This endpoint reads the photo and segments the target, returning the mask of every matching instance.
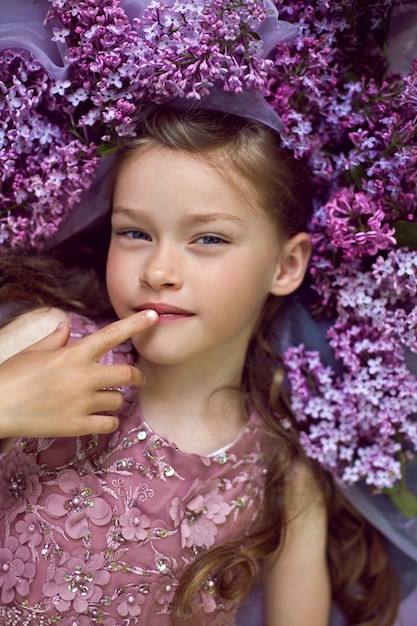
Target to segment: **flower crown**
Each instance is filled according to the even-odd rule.
[[[417,129],[417,62],[412,63],[413,50],[404,40],[401,49],[408,74],[396,73],[393,58],[389,72],[384,50],[395,49],[395,16],[402,10],[412,22],[417,20],[416,8],[396,0],[366,1],[335,0],[262,2],[258,0],[119,0],[41,0],[23,43],[21,26],[6,23],[16,1],[0,8],[0,122],[1,203],[0,240],[3,248],[49,246],[77,214],[76,229],[88,222],[88,214],[80,218],[81,199],[95,215],[102,201],[96,194],[107,155],[116,148],[118,137],[133,134],[141,103],[164,102],[176,96],[231,111],[238,100],[239,114],[260,119],[281,132],[282,144],[309,162],[315,181],[314,212],[310,228],[314,248],[310,276],[314,302],[311,312],[325,327],[331,354],[327,359],[322,342],[317,350],[307,335],[304,344],[288,348],[286,356],[293,403],[305,450],[346,485],[364,481],[375,491],[389,490],[394,503],[409,517],[417,515],[417,497],[404,487],[405,464],[417,451],[417,369],[417,227],[416,223]]]

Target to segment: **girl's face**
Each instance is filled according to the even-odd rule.
[[[107,282],[110,299],[118,316],[123,318],[141,309],[155,309],[159,314],[159,323],[132,339],[141,360],[163,364],[176,364],[203,359],[219,367],[234,358],[242,366],[249,340],[266,299],[270,293],[281,295],[289,290],[282,283],[282,247],[271,220],[254,203],[253,193],[236,177],[239,191],[208,165],[180,152],[152,146],[130,157],[119,170],[114,191],[111,240],[107,268]]]

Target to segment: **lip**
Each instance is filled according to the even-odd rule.
[[[173,322],[183,320],[191,317],[195,314],[183,308],[178,307],[165,303],[156,303],[148,302],[141,305],[135,310],[139,311],[144,310],[151,309],[157,312],[159,317],[159,323]]]

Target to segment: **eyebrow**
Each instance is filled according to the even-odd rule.
[[[216,212],[212,213],[190,214],[183,219],[185,225],[205,224],[206,223],[220,221],[228,221],[236,223],[243,223],[243,219],[237,216],[224,212]]]
[[[205,223],[220,221],[229,221],[235,223],[242,223],[245,221],[238,216],[225,212],[219,212],[198,213],[193,213],[184,217],[183,222],[185,226],[190,225],[207,224]],[[121,206],[117,206],[113,208],[112,214],[122,214],[131,218],[144,218],[149,219],[149,214],[141,209],[135,209]]]

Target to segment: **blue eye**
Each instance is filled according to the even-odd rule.
[[[205,245],[215,245],[227,243],[224,239],[216,235],[207,234],[200,237],[196,240],[197,243],[201,243]]]
[[[132,230],[128,231],[124,231],[123,235],[129,238],[140,240],[151,241],[151,237],[146,233],[142,231],[138,230]]]

